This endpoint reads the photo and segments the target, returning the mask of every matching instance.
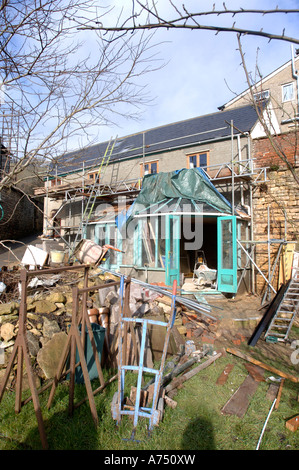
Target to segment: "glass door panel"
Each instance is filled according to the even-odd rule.
[[[226,217],[218,217],[217,222],[217,272],[218,290],[222,292],[235,293],[237,292],[237,251],[236,228],[236,216],[228,216]]]

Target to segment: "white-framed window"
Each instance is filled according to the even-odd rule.
[[[290,101],[294,99],[294,83],[290,83],[282,85],[282,101],[285,102]]]
[[[269,99],[270,95],[270,94],[269,90],[264,90],[266,91],[259,92],[254,94],[254,98],[257,102]]]

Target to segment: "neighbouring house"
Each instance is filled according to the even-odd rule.
[[[260,132],[260,136],[252,135],[252,153],[256,167],[267,168],[267,179],[254,187],[252,195],[253,235],[254,244],[252,250],[257,264],[265,275],[269,278],[278,253],[283,253],[277,265],[281,267],[273,275],[277,286],[286,280],[286,273],[290,274],[292,252],[298,248],[299,222],[298,208],[299,202],[299,151],[298,147],[299,131],[299,93],[298,74],[299,56],[297,55],[274,71],[261,79],[250,89],[246,90],[221,107],[223,111],[251,102],[251,91],[257,104],[267,102],[267,107],[263,110],[265,120],[271,129],[271,137],[266,136],[261,126],[255,128]],[[265,280],[258,274],[257,279],[257,288],[260,292],[265,287]]]
[[[276,168],[268,160],[273,149],[263,150],[269,141],[258,118],[258,111],[271,118],[271,136],[276,140],[285,135],[293,139],[297,128],[292,126],[297,119],[295,98],[293,104],[294,114],[292,120],[290,108],[280,115],[273,103],[271,91],[274,79],[283,86],[292,83],[294,94],[287,88],[281,99],[282,104],[298,92],[291,61],[262,82],[269,85],[269,93],[257,95],[259,109],[248,101],[249,91],[243,93],[214,113],[170,124],[88,147],[62,156],[45,182],[44,188],[36,190],[34,194],[44,197],[45,214],[44,229],[54,230],[51,224],[55,221],[54,232],[63,241],[70,255],[81,238],[90,239],[101,245],[108,244],[117,247],[122,251],[111,251],[104,265],[108,269],[120,271],[149,282],[164,282],[169,286],[175,278],[181,286],[186,278],[194,277],[199,283],[216,284],[216,291],[232,294],[245,290],[249,292],[274,291],[278,288],[278,278],[274,289],[274,277],[269,278],[279,247],[288,248],[287,242],[296,241],[295,229],[292,234],[273,218],[273,195],[265,195],[270,185],[281,189],[281,180],[275,182]],[[290,195],[296,207],[298,191]],[[297,172],[295,153],[291,163]],[[202,264],[208,268],[206,273],[202,272]],[[267,247],[261,251],[259,243]],[[289,175],[289,170],[284,166],[283,170]],[[273,241],[272,235],[279,224]],[[266,265],[263,257],[266,249]],[[285,212],[282,221],[286,221]]]
[[[13,178],[9,185],[2,188],[0,192],[0,241],[13,240],[19,240],[29,235],[32,235],[42,231],[43,225],[43,201],[35,196],[33,188],[42,183],[42,179],[35,177],[31,167],[29,167],[18,174],[18,177]],[[14,161],[4,145],[1,145],[0,154],[0,175],[7,174],[11,171],[13,172]]]
[[[220,110],[226,110],[250,104],[252,104],[252,97],[256,103],[267,102],[267,107],[263,112],[265,119],[272,119],[271,125],[277,134],[282,134],[294,130],[299,120],[299,109],[298,111],[299,102],[298,73],[297,68],[299,64],[299,56],[296,56],[266,76],[261,78],[249,88],[244,91],[225,104],[219,107]]]

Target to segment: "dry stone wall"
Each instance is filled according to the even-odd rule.
[[[299,249],[299,185],[291,172],[277,155],[273,149],[268,139],[260,139],[254,143],[254,149],[257,160],[256,164],[260,167],[268,167],[267,176],[266,181],[256,185],[253,192],[253,213],[254,239],[260,243],[256,243],[256,262],[258,266],[268,279],[268,234],[271,240],[280,240],[285,239],[289,242],[294,242],[296,251]],[[283,146],[286,155],[292,164],[294,173],[299,177],[299,169],[295,164],[296,148],[295,135],[284,136],[284,140],[280,142]],[[264,291],[265,287],[265,281],[262,276],[258,273],[256,285],[258,294]],[[271,243],[270,248],[271,267],[276,257],[279,243]],[[273,284],[275,288],[279,288],[279,273],[277,267]]]

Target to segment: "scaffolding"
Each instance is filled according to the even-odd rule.
[[[272,285],[274,273],[283,248],[288,242],[285,237],[281,240],[272,240],[268,229],[268,240],[261,242],[254,240],[253,207],[253,190],[258,184],[267,182],[268,167],[257,167],[253,158],[251,158],[250,139],[248,135],[248,159],[242,159],[240,140],[241,134],[233,135],[234,125],[231,121],[231,160],[228,162],[201,167],[207,177],[217,188],[221,192],[228,191],[231,195],[232,206],[234,211],[236,200],[236,191],[238,191],[240,206],[247,211],[248,232],[244,241],[238,242],[239,250],[246,255],[246,261],[243,267],[239,267],[241,274],[238,284],[239,287],[246,273],[250,271],[251,283],[251,291],[255,294],[255,276],[258,272],[264,279],[266,287],[263,298],[263,302],[276,292]],[[101,170],[106,163],[105,169],[112,164],[111,179],[105,182],[104,173],[94,181],[90,181],[86,176],[86,162],[76,171],[83,176],[77,183],[65,181],[50,187],[48,178],[46,187],[37,189],[35,195],[45,196],[46,200],[52,199],[61,202],[59,212],[64,208],[68,207],[68,215],[65,219],[68,223],[58,228],[52,227],[68,247],[70,254],[75,247],[75,243],[86,236],[88,226],[100,220],[94,210],[98,202],[113,202],[118,196],[125,196],[133,202],[140,191],[142,181],[140,177],[128,179],[119,179],[119,169],[121,160],[114,155],[112,160],[103,158],[97,168]],[[267,243],[268,255],[268,273],[263,273],[254,261],[257,243]],[[76,225],[72,205],[81,201],[81,218]],[[272,267],[270,261],[270,252],[272,244],[278,244],[278,249],[275,261]],[[139,160],[144,162],[144,148]],[[235,141],[237,141],[237,150],[233,149]],[[56,178],[52,180],[58,182],[56,171]],[[65,235],[61,235],[63,230]]]
[[[0,103],[0,121],[1,131],[0,140],[0,166],[1,176],[5,175],[9,173],[11,169],[11,164],[16,162],[17,160],[19,148],[18,133],[19,135],[19,117],[18,112],[14,110],[13,104],[9,105],[4,102]]]

